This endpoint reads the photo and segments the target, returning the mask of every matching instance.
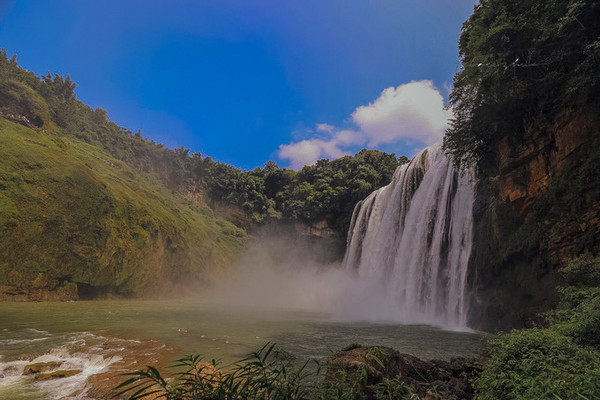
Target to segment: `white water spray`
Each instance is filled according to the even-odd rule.
[[[465,328],[468,305],[466,301],[466,287],[467,267],[472,245],[474,189],[473,177],[469,172],[457,170],[445,156],[438,143],[421,151],[410,163],[401,166],[396,170],[391,184],[374,192],[356,206],[348,235],[348,245],[344,261],[344,268],[354,272],[369,291],[379,306],[371,311],[380,319],[414,323],[424,323]]]

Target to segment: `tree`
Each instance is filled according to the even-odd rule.
[[[526,124],[532,121],[551,120],[556,113],[570,107],[597,102],[600,97],[600,26],[600,0],[481,0],[471,17],[463,24],[459,45],[462,68],[454,77],[454,88],[449,98],[455,116],[444,140],[444,148],[456,163],[476,164],[481,168],[495,164],[498,143],[503,139],[511,141],[519,140]]]

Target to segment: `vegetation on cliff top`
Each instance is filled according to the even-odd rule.
[[[454,87],[449,99],[455,116],[444,140],[444,147],[456,162],[476,163],[481,167],[492,167],[496,159],[498,142],[505,138],[512,142],[519,140],[527,124],[551,122],[560,111],[592,103],[599,105],[600,87],[600,2],[596,0],[481,0],[468,20],[464,23],[459,43],[459,50],[462,66],[454,78]]]
[[[374,150],[363,150],[352,156],[347,156],[331,161],[325,159],[319,160],[314,166],[306,166],[299,172],[280,168],[273,162],[266,163],[265,167],[243,172],[226,164],[215,164],[208,158],[203,159],[202,164],[196,166],[196,174],[205,184],[209,198],[214,202],[222,202],[242,208],[256,222],[281,219],[309,223],[320,221],[326,221],[328,225],[339,237],[345,240],[354,206],[374,190],[389,183],[395,170],[400,163],[409,162],[405,156],[398,159],[394,155]]]

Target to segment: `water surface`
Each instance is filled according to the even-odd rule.
[[[341,322],[321,313],[274,309],[258,311],[225,308],[196,299],[161,301],[96,301],[61,303],[0,303],[0,399],[57,399],[74,394],[71,398],[89,398],[86,383],[95,374],[116,368],[120,370],[139,369],[146,363],[158,362],[161,349],[169,350],[169,357],[187,354],[202,354],[206,360],[219,359],[226,363],[237,360],[268,342],[275,342],[300,360],[312,358],[324,359],[335,351],[352,343],[387,346],[424,358],[443,358],[474,355],[480,351],[483,345],[482,335],[475,333],[446,331],[432,326],[365,322]],[[45,361],[61,361],[64,369],[82,369],[81,375],[49,382],[36,382],[32,376],[22,376],[22,370],[27,363]]]

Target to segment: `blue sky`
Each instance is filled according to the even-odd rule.
[[[40,75],[48,71],[70,76],[79,85],[75,93],[84,103],[106,109],[115,122],[169,147],[182,146],[247,170],[270,161],[297,168],[318,158],[333,158],[357,151],[364,147],[393,151],[398,155],[412,155],[418,149],[441,138],[449,112],[441,110],[458,65],[457,45],[461,24],[471,14],[475,0],[197,0],[93,1],[69,0],[0,0],[0,47],[18,55],[19,64]]]

